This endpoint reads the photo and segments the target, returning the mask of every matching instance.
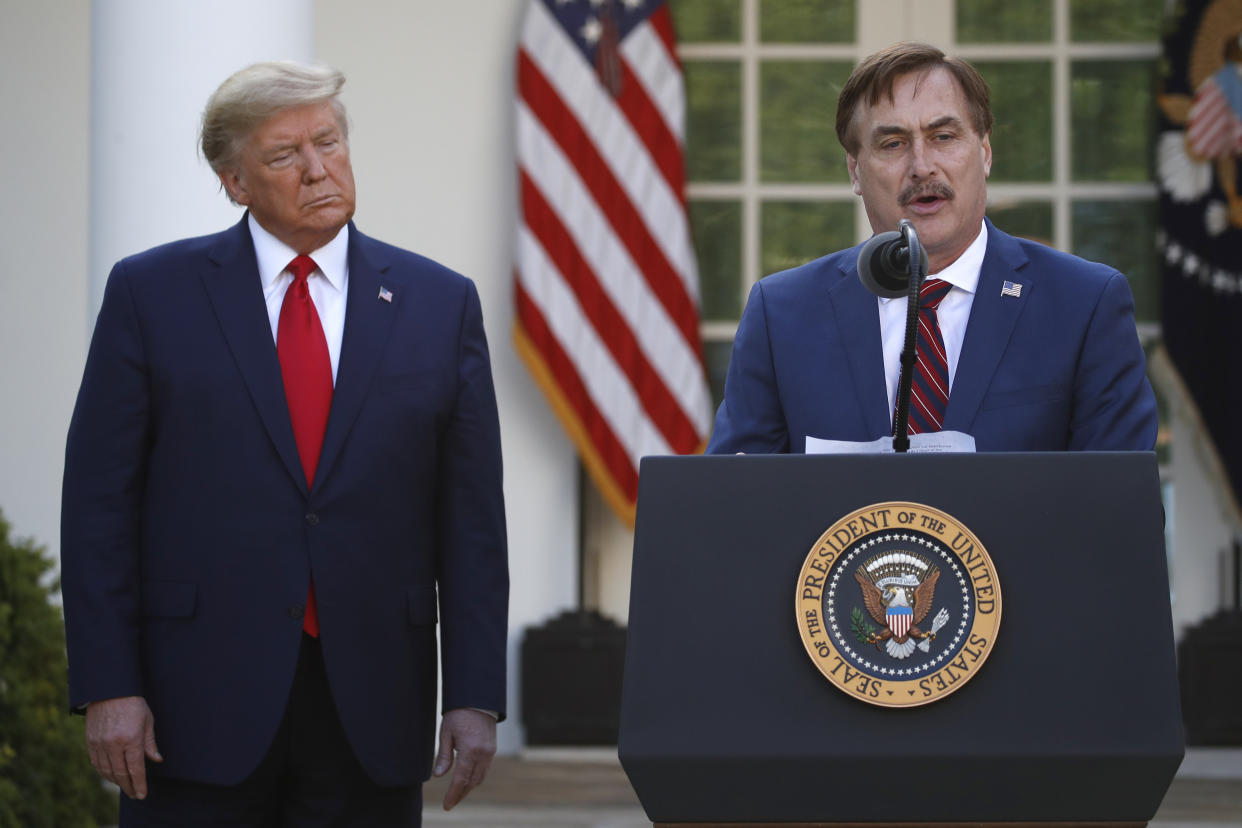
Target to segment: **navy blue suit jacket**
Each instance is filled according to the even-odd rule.
[[[987,247],[942,427],[974,435],[978,451],[1152,450],[1158,425],[1155,398],[1145,373],[1146,362],[1135,328],[1132,293],[1124,276],[1111,268],[1004,234],[988,223]],[[711,453],[803,453],[806,437],[851,441],[871,441],[891,433],[892,416],[886,390],[877,299],[861,284],[856,270],[857,246],[763,279],[753,287],[736,335],[724,394],[707,451]],[[1004,281],[1022,284],[1020,298],[1000,294]]]
[[[108,280],[68,437],[62,517],[62,572],[69,654],[71,705],[130,695],[145,696],[154,713],[156,737],[165,761],[151,772],[216,784],[237,784],[259,764],[280,722],[297,662],[309,576],[314,574],[324,660],[342,724],[360,762],[380,785],[410,784],[428,777],[435,739],[437,621],[443,650],[443,706],[504,710],[508,586],[498,419],[478,295],[471,282],[432,261],[366,237],[351,226],[347,310],[335,391],[315,481],[309,489],[299,460],[247,219],[222,233],[165,245],[118,262]]]

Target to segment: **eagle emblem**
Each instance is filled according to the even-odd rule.
[[[940,575],[939,569],[921,554],[904,551],[891,551],[871,557],[855,570],[855,577],[861,589],[863,601],[869,615],[881,628],[878,632],[864,621],[860,612],[855,613],[854,623],[856,636],[862,642],[874,644],[893,658],[904,659],[911,655],[917,647],[927,653],[937,633],[949,620],[949,613],[943,607],[934,618],[930,630],[924,631],[919,626],[927,617],[933,605],[936,585]]]
[[[866,704],[896,709],[926,705],[954,692],[974,676],[994,646],[1001,613],[1000,583],[994,566],[980,540],[954,516],[928,505],[893,500],[864,506],[841,517],[821,535],[805,559],[795,587],[796,620],[804,647],[816,669],[839,690]]]

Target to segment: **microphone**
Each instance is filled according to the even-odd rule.
[[[887,231],[875,235],[864,244],[858,256],[857,265],[860,280],[869,291],[883,298],[898,298],[908,295],[910,282],[910,245],[903,231]],[[920,274],[925,275],[929,266],[925,251],[920,246],[921,262]],[[908,224],[908,220],[902,219],[902,225]]]
[[[861,282],[869,291],[883,298],[899,298],[905,294],[908,299],[904,345],[900,357],[901,367],[893,426],[893,446],[896,453],[904,453],[909,449],[908,418],[914,367],[917,357],[916,344],[920,290],[929,268],[928,258],[911,221],[903,218],[899,222],[899,231],[889,231],[878,234],[863,245],[858,257],[857,266]],[[911,260],[911,248],[915,251],[919,268]]]

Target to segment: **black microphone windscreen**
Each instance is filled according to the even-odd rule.
[[[875,235],[864,244],[858,256],[857,267],[860,279],[865,287],[871,292],[883,298],[897,298],[907,295],[909,284],[908,265],[908,249],[903,243],[900,231],[888,231]],[[898,246],[906,256],[896,256]],[[902,260],[899,267],[896,259]]]

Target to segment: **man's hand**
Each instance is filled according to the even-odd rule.
[[[86,708],[86,741],[91,762],[101,777],[118,785],[127,796],[143,800],[147,794],[145,759],[163,762],[155,741],[153,716],[143,697],[132,696],[92,702]]]
[[[466,797],[473,788],[482,783],[496,750],[496,721],[486,713],[477,710],[462,708],[448,711],[443,717],[440,733],[440,746],[434,769],[434,776],[443,776],[453,765],[456,754],[456,765],[450,785],[445,795],[443,806],[446,811],[450,810]]]

